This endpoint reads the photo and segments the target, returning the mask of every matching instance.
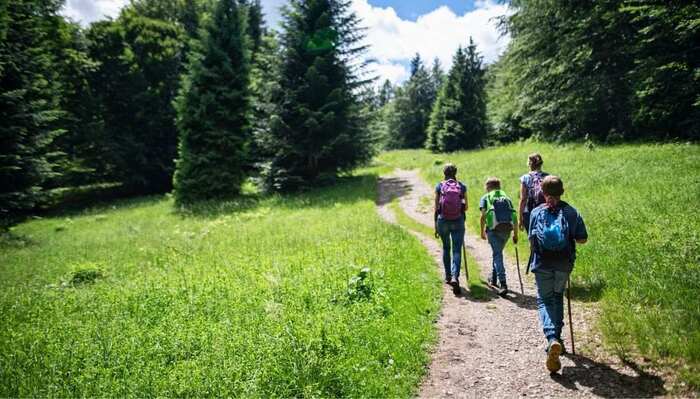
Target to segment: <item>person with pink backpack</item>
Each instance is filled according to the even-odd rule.
[[[465,215],[468,208],[468,203],[466,195],[467,191],[466,185],[456,179],[457,169],[454,164],[449,163],[443,168],[444,180],[438,183],[435,190],[435,210],[434,214],[436,239],[439,235],[443,245],[443,262],[445,273],[445,282],[452,285],[454,294],[460,293],[459,279],[461,260],[461,252],[465,234]]]
[[[528,233],[529,229],[530,213],[537,207],[545,202],[544,195],[541,186],[542,182],[549,174],[542,171],[543,159],[539,153],[534,153],[528,156],[528,166],[530,170],[527,174],[523,175],[520,179],[521,185],[518,217],[519,219],[519,229]]]

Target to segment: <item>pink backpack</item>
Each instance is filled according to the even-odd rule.
[[[456,180],[450,179],[449,180],[441,182],[441,188],[439,204],[440,206],[440,213],[445,220],[454,220],[460,218],[462,214],[462,189],[460,184]]]

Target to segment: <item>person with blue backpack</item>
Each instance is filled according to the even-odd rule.
[[[526,174],[520,177],[520,181],[521,185],[518,217],[520,222],[518,227],[527,233],[529,230],[530,212],[544,202],[544,197],[541,188],[541,183],[548,173],[542,171],[543,159],[539,153],[533,153],[528,156],[528,166],[530,171]]]
[[[459,279],[461,260],[461,253],[465,232],[465,214],[468,209],[467,192],[467,186],[456,179],[457,169],[455,165],[449,163],[443,168],[444,180],[438,183],[435,189],[435,210],[434,214],[435,226],[435,238],[440,237],[443,248],[443,262],[445,274],[445,282],[452,285],[454,294],[460,293]]]
[[[480,200],[479,208],[481,212],[480,226],[481,238],[488,241],[492,250],[492,276],[490,282],[492,286],[500,288],[499,295],[506,296],[508,289],[503,254],[503,250],[512,233],[513,244],[518,242],[517,216],[511,200],[501,188],[501,183],[498,178],[492,177],[487,179],[485,186],[486,193]]]
[[[543,204],[532,210],[529,223],[529,239],[532,251],[530,267],[535,276],[539,317],[547,343],[547,351],[546,368],[553,373],[562,368],[559,357],[564,350],[561,334],[564,325],[563,316],[563,294],[576,260],[576,244],[583,244],[587,242],[588,236],[584,220],[575,208],[560,199],[564,192],[563,182],[558,176],[550,175],[543,179],[541,186],[545,200]]]

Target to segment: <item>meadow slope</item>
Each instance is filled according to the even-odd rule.
[[[478,200],[484,192],[483,185],[488,176],[497,176],[502,180],[504,190],[517,200],[520,175],[527,172],[526,162],[528,153],[541,152],[545,161],[543,170],[562,176],[566,191],[563,198],[579,209],[586,221],[590,235],[589,244],[580,247],[576,268],[573,274],[575,293],[580,300],[601,301],[602,311],[600,327],[610,348],[622,356],[639,353],[656,361],[673,364],[683,378],[696,387],[700,387],[700,283],[700,218],[696,215],[700,191],[700,146],[691,144],[629,145],[590,148],[582,145],[558,146],[532,142],[524,142],[485,150],[442,154],[432,154],[422,150],[396,151],[383,154],[378,159],[387,166],[408,169],[419,169],[426,180],[433,183],[442,179],[442,165],[446,162],[456,163],[459,169],[458,177],[468,185],[471,210],[468,215],[468,228],[473,233],[478,232]]]
[[[441,283],[434,264],[419,242],[403,229],[383,223],[375,212],[376,174],[366,170],[354,177],[342,179],[337,186],[299,195],[264,198],[249,195],[236,201],[203,206],[193,215],[174,214],[170,198],[155,197],[116,202],[111,206],[21,224],[13,232],[21,241],[3,242],[0,250],[0,397],[61,396],[237,396],[290,397],[294,396],[405,397],[412,395],[424,374],[429,352],[436,337],[434,325],[441,295]]]

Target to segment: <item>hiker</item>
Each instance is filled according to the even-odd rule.
[[[561,369],[560,355],[564,350],[561,334],[563,326],[563,296],[566,284],[573,269],[576,256],[576,243],[583,244],[587,242],[587,231],[582,217],[574,207],[561,200],[564,191],[563,182],[558,176],[551,175],[544,178],[541,185],[545,199],[545,203],[532,210],[530,217],[530,225],[529,238],[532,250],[531,270],[535,276],[539,317],[547,343],[547,353],[546,368],[553,373]]]
[[[530,170],[527,174],[521,176],[520,180],[521,184],[518,217],[520,222],[518,228],[528,233],[529,227],[530,215],[531,211],[544,202],[544,197],[541,190],[541,181],[549,174],[542,171],[543,159],[539,153],[534,153],[528,156],[528,166]]]
[[[495,177],[489,177],[485,184],[486,193],[480,200],[479,208],[481,212],[481,238],[488,241],[492,250],[492,274],[490,282],[492,286],[500,288],[499,295],[506,295],[508,291],[503,254],[503,250],[511,234],[513,243],[517,245],[518,237],[518,231],[516,227],[518,223],[517,215],[511,200],[501,188],[501,181]]]
[[[460,293],[459,282],[459,277],[461,261],[461,253],[465,232],[465,214],[468,209],[468,202],[466,196],[467,189],[466,185],[456,179],[457,169],[455,165],[449,163],[443,168],[444,180],[438,183],[435,190],[435,210],[434,214],[435,226],[435,237],[440,237],[443,245],[443,262],[445,273],[445,282],[452,285],[454,294]]]

